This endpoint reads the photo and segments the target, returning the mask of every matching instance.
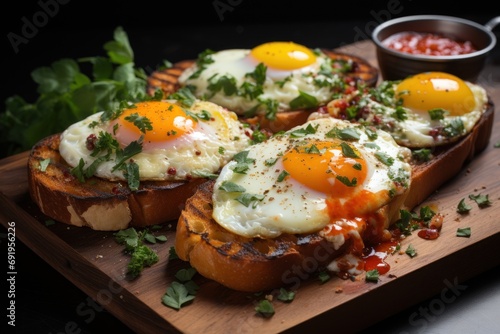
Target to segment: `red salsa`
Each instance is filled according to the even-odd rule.
[[[471,53],[477,51],[473,44],[469,41],[461,41],[449,38],[442,35],[429,33],[407,32],[402,32],[393,35],[384,40],[383,44],[388,47],[395,50],[406,53],[420,55],[446,56],[451,55],[458,55]]]

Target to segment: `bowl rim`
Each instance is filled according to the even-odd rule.
[[[468,59],[484,55],[490,52],[495,46],[497,41],[495,36],[491,30],[479,23],[458,17],[442,15],[413,15],[411,16],[406,16],[389,20],[378,25],[372,32],[372,40],[378,48],[383,50],[388,53],[398,57],[415,60],[425,60],[436,61]],[[442,56],[410,54],[391,49],[382,44],[382,42],[378,37],[381,31],[396,24],[412,21],[437,21],[442,20],[454,22],[474,27],[489,36],[490,42],[487,46],[477,51],[471,53],[460,55],[446,55]]]

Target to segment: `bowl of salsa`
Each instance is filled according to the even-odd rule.
[[[494,18],[484,25],[468,20],[456,17],[437,15],[414,15],[393,19],[380,24],[373,30],[372,39],[375,44],[379,69],[384,80],[400,80],[414,74],[431,71],[447,72],[468,81],[475,82],[483,68],[487,57],[496,44],[496,38],[492,31],[495,26],[500,22],[500,17]]]

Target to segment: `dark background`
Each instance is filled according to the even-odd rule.
[[[367,38],[376,25],[391,18],[419,14],[439,14],[463,17],[482,24],[495,15],[484,0],[476,1],[465,7],[459,6],[456,1],[379,0],[371,1],[322,1],[316,0],[294,1],[277,0],[271,1],[256,0],[160,1],[108,1],[58,0],[41,0],[9,2],[11,9],[4,11],[2,50],[4,81],[2,88],[2,102],[6,97],[16,94],[26,98],[30,102],[36,98],[36,85],[31,81],[30,72],[37,67],[50,65],[54,61],[66,57],[77,59],[81,57],[105,55],[102,45],[113,38],[113,30],[121,25],[127,33],[134,52],[137,66],[145,69],[148,74],[165,59],[173,62],[193,58],[206,48],[217,50],[227,48],[249,48],[270,40],[291,40],[312,47],[333,48]],[[31,31],[26,43],[19,44],[17,54],[7,36],[14,34],[22,37],[27,21],[40,25]],[[49,8],[52,13],[39,15],[45,8]]]
[[[37,96],[36,87],[30,76],[31,71],[40,66],[49,66],[53,61],[67,57],[75,59],[90,56],[104,56],[103,43],[113,39],[113,30],[121,25],[127,33],[134,52],[136,65],[150,73],[165,59],[172,62],[194,58],[204,49],[250,48],[263,42],[278,40],[290,40],[312,47],[334,48],[368,38],[376,25],[389,19],[416,14],[437,14],[461,17],[483,24],[499,13],[494,11],[483,1],[473,1],[467,6],[459,6],[456,1],[419,1],[413,0],[387,1],[322,1],[316,0],[294,1],[259,1],[241,0],[161,2],[143,1],[91,1],[75,0],[69,1],[44,0],[38,1],[9,2],[11,9],[3,9],[2,70],[1,100],[16,94],[33,103]],[[111,330],[120,333],[127,333],[128,329],[119,321],[105,311],[97,312],[95,321],[87,323],[75,313],[79,304],[87,302],[87,296],[44,262],[17,239],[16,258],[18,273],[16,284],[17,333],[61,333],[68,321],[75,321],[82,333],[98,333]],[[9,40],[9,34],[22,35],[26,20],[33,23],[35,17],[42,18],[43,6],[50,6],[53,15],[40,25],[25,44],[20,44],[17,54]],[[377,329],[388,330],[391,323],[407,323],[408,315],[403,313],[382,323]],[[489,289],[483,275],[470,283],[471,289]],[[500,271],[497,267],[489,275],[500,277]],[[7,244],[1,239],[2,248]],[[214,8],[219,3],[219,12]],[[3,102],[0,113],[5,109]]]

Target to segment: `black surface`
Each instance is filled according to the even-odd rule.
[[[61,1],[56,11],[55,0],[10,3],[11,9],[3,11],[2,73],[3,79],[1,100],[18,93],[30,102],[36,98],[36,86],[30,78],[31,71],[37,67],[50,65],[53,61],[66,57],[77,58],[88,56],[104,55],[103,43],[112,39],[113,28],[121,25],[127,33],[136,57],[136,65],[150,72],[165,59],[173,62],[196,57],[198,53],[207,48],[216,50],[237,47],[249,48],[263,42],[275,40],[291,40],[312,47],[333,48],[367,38],[377,24],[390,18],[418,14],[438,14],[458,16],[483,24],[495,15],[485,1],[478,1],[466,9],[448,1],[381,1],[361,2],[357,1],[333,2],[326,8],[325,2],[315,1],[294,2],[286,1],[205,1],[200,4],[194,1],[156,3],[148,1],[133,2],[115,1],[101,1]],[[16,283],[16,333],[96,333],[107,332],[127,333],[131,331],[110,314],[95,304],[83,293],[17,240],[16,251],[17,278]],[[9,39],[9,33],[21,35],[25,20],[33,22],[34,17],[43,18],[41,3],[50,4],[54,15],[46,20],[26,43],[20,45],[17,54]],[[470,294],[487,289],[499,279],[500,268],[495,269],[468,282]],[[416,309],[411,308],[373,327],[374,330],[390,332],[407,323],[408,316]],[[213,4],[226,5],[226,9],[220,16]],[[6,240],[1,238],[2,254],[6,254]]]

